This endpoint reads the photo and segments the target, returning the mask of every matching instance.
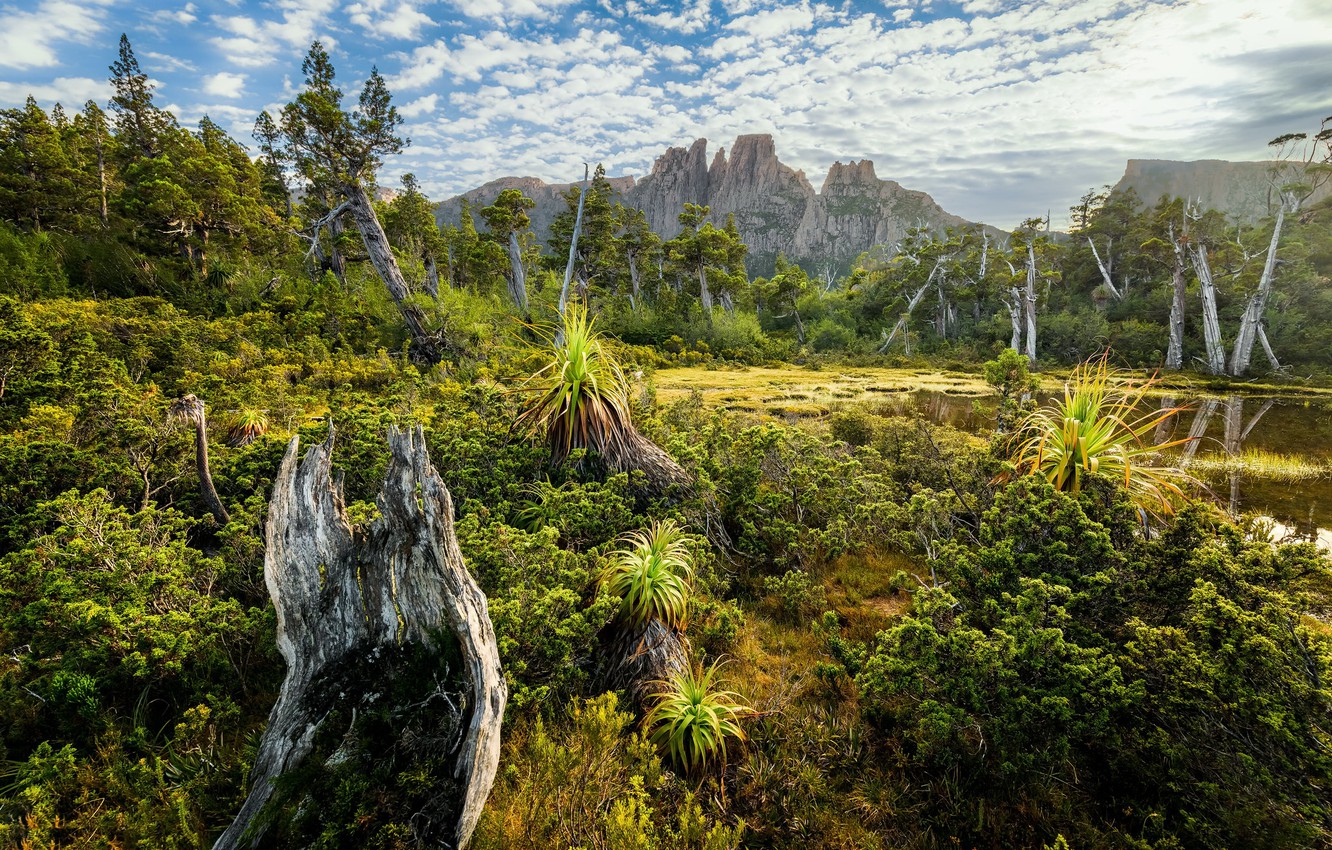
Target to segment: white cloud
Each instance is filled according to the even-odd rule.
[[[189,25],[198,20],[197,14],[198,10],[195,4],[191,2],[178,9],[163,9],[155,11],[151,17],[152,21],[160,23],[173,23],[183,25]]]
[[[387,0],[363,0],[347,7],[350,23],[377,37],[405,40],[414,40],[418,38],[422,29],[434,23],[431,17],[418,9],[417,4],[408,0],[392,3]]]
[[[45,0],[29,11],[7,6],[0,9],[0,66],[15,68],[52,67],[61,64],[61,52],[57,45],[66,42],[86,44],[103,29],[104,8],[111,0],[86,0],[80,3],[69,0]]]
[[[243,94],[247,75],[228,72],[219,72],[203,78],[202,90],[204,94],[215,97],[238,98]]]
[[[212,44],[223,52],[231,64],[251,68],[267,66],[294,53],[302,53],[317,38],[330,48],[337,43],[329,34],[333,13],[337,7],[337,0],[279,0],[267,5],[281,13],[281,19],[257,19],[242,15],[231,16],[215,15],[210,20],[228,35],[217,36],[211,39]]]
[[[671,3],[654,2],[648,5],[643,5],[639,11],[630,14],[640,23],[664,30],[686,34],[695,34],[703,31],[712,21],[711,0],[687,0],[687,2]]]
[[[787,6],[768,10],[734,19],[726,24],[726,29],[738,31],[760,40],[769,39],[795,31],[808,30],[814,24],[814,13],[807,3],[799,6]]]
[[[419,98],[398,108],[398,112],[405,118],[409,119],[432,113],[436,110],[439,97],[437,94],[431,94]]]
[[[197,72],[197,66],[192,62],[164,53],[149,51],[143,51],[137,54],[152,62],[143,64],[155,65],[163,71],[173,72],[178,71]]]
[[[479,82],[501,69],[519,72],[544,68],[546,75],[572,61],[594,59],[599,62],[648,62],[640,51],[623,43],[620,35],[611,32],[583,29],[570,38],[558,40],[548,36],[521,38],[504,31],[493,30],[479,37],[468,34],[456,37],[451,44],[443,39],[413,50],[402,70],[387,81],[393,90],[409,90],[426,86],[447,75],[454,81]]]
[[[577,0],[449,0],[449,4],[466,16],[474,18],[487,18],[504,20],[525,19],[549,19],[565,7],[572,5]]]
[[[0,81],[0,106],[21,106],[29,95],[33,96],[41,106],[48,108],[56,102],[61,102],[70,112],[80,110],[86,101],[93,100],[103,106],[110,96],[110,86],[106,80],[83,77],[58,77],[46,83],[37,84]]]

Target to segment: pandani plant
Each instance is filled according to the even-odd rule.
[[[247,408],[239,411],[235,414],[228,430],[227,439],[227,444],[235,449],[249,445],[267,432],[269,425],[267,417],[263,411]]]
[[[601,573],[601,587],[623,599],[619,614],[621,621],[630,626],[640,627],[655,619],[676,630],[682,630],[686,624],[691,591],[692,568],[683,530],[673,520],[667,519],[653,524],[647,531],[629,532],[625,539],[629,545],[613,554],[611,564]]]
[[[1064,388],[1063,399],[1055,399],[1027,416],[1016,432],[1012,460],[1015,473],[1041,475],[1062,492],[1079,493],[1091,477],[1099,474],[1117,480],[1141,509],[1156,515],[1173,514],[1175,504],[1185,498],[1182,486],[1193,480],[1180,468],[1159,464],[1159,452],[1187,443],[1189,437],[1152,445],[1150,437],[1158,425],[1186,408],[1182,407],[1158,408],[1139,414],[1140,405],[1153,380],[1137,386],[1117,387],[1105,353],[1076,367]]]
[[[677,766],[690,773],[703,770],[710,761],[718,756],[725,760],[727,739],[744,740],[744,732],[739,721],[753,713],[737,693],[721,688],[718,681],[719,664],[715,663],[698,673],[691,669],[684,670],[667,681],[645,718],[651,741],[663,750]]]
[[[596,452],[610,469],[622,472],[641,471],[645,474],[640,494],[650,498],[673,494],[688,495],[691,479],[667,453],[639,433],[632,422],[628,385],[621,363],[604,346],[585,304],[574,300],[566,306],[558,332],[544,335],[553,343],[551,360],[530,377],[524,390],[534,395],[519,418],[519,423],[545,433],[553,464],[566,460],[577,448]]]
[[[622,538],[626,545],[613,553],[599,580],[604,591],[622,598],[616,622],[611,625],[606,646],[606,681],[611,688],[627,688],[641,704],[653,696],[662,682],[688,670],[688,653],[683,636],[692,595],[693,570],[685,532],[674,520],[666,519],[652,524],[648,529],[629,533]]]

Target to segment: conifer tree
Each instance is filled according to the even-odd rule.
[[[118,59],[110,67],[113,92],[110,107],[116,114],[116,137],[122,149],[122,155],[128,160],[156,157],[160,152],[162,136],[176,124],[175,119],[168,113],[156,107],[153,101],[154,85],[141,68],[126,34],[121,34]]]
[[[425,362],[438,360],[438,347],[420,307],[410,300],[410,292],[371,200],[370,189],[383,157],[401,152],[408,141],[397,133],[402,122],[383,78],[374,68],[365,83],[356,106],[350,113],[343,108],[343,93],[335,84],[335,69],[322,43],[313,42],[301,68],[305,77],[305,88],[282,110],[280,125],[286,146],[286,152],[300,177],[314,189],[324,189],[342,201],[316,230],[349,212],[360,233],[369,258],[394,300],[412,337],[416,355]]]

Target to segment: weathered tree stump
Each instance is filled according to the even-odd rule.
[[[457,636],[467,687],[458,709],[460,737],[454,774],[460,797],[449,810],[457,813],[456,823],[441,840],[445,846],[466,846],[494,781],[500,753],[500,730],[507,694],[485,596],[465,568],[454,532],[451,496],[430,462],[420,427],[411,432],[390,428],[388,439],[392,456],[377,504],[381,515],[365,531],[351,529],[338,485],[331,478],[333,433],[297,463],[299,439],[293,436],[275,481],[266,530],[265,579],[277,611],[277,645],[287,665],[287,674],[265,730],[250,778],[251,792],[234,821],[214,845],[219,850],[259,845],[267,825],[254,821],[274,792],[275,779],[299,766],[310,753],[317,733],[334,708],[330,701],[345,696],[344,684],[385,689],[386,682],[364,683],[366,670],[390,677],[400,666],[366,664],[412,644],[433,648],[436,635],[447,631]]]
[[[607,688],[627,691],[633,702],[640,707],[646,707],[663,689],[663,683],[688,670],[690,666],[688,648],[681,633],[653,617],[641,625],[615,624],[606,642],[601,678]]]

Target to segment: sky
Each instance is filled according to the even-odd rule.
[[[930,193],[949,212],[1006,228],[1050,211],[1057,225],[1086,190],[1117,181],[1128,158],[1262,160],[1269,140],[1283,132],[1312,131],[1332,112],[1332,0],[898,0],[801,3],[752,0],[396,0],[160,3],[153,0],[0,0],[0,107],[19,106],[30,93],[44,106],[108,100],[107,70],[123,31],[156,86],[157,102],[190,125],[206,114],[248,145],[257,113],[281,108],[299,88],[301,60],[314,38],[326,44],[351,102],[373,65],[386,77],[412,143],[405,154],[386,163],[379,183],[392,187],[409,170],[437,201],[502,176],[533,176],[557,183],[579,179],[583,162],[603,162],[609,175],[645,175],[662,151],[706,136],[711,153],[744,133],[771,133],[781,161],[804,172],[817,189],[832,162],[873,159],[878,176]]]

